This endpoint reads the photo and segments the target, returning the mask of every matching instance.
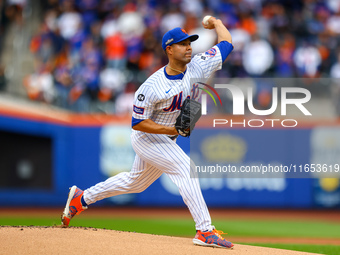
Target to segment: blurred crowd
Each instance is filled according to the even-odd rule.
[[[217,40],[214,32],[202,29],[201,18],[208,14],[220,18],[232,34],[234,50],[228,58],[222,71],[217,72],[217,77],[307,77],[312,78],[325,77],[340,78],[340,1],[336,0],[168,0],[164,1],[152,0],[46,0],[41,2],[43,15],[39,30],[32,38],[29,48],[35,58],[35,72],[27,77],[24,82],[29,98],[50,103],[78,112],[95,112],[100,111],[117,114],[130,112],[134,93],[137,88],[148,76],[167,63],[166,57],[161,47],[161,40],[164,33],[175,27],[182,27],[190,34],[195,33],[201,35],[198,43],[192,43],[194,53],[207,51]]]

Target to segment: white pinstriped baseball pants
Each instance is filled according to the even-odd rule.
[[[100,200],[117,195],[131,193],[138,193],[143,191],[148,187],[164,173],[168,175],[171,180],[176,184],[182,197],[190,212],[196,224],[196,230],[206,230],[210,228],[211,224],[211,218],[200,188],[198,178],[190,178],[190,159],[179,146],[166,135],[150,134],[145,134],[138,138],[134,131],[131,137],[133,147],[136,153],[135,161],[130,172],[123,172],[116,175],[85,190],[84,193],[84,200],[88,205]]]

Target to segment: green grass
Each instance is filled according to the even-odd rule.
[[[303,221],[243,220],[215,220],[214,223],[217,228],[229,233],[229,239],[239,236],[246,237],[278,237],[333,238],[340,238],[340,224],[336,223],[307,221]],[[76,226],[102,228],[142,233],[158,234],[163,235],[192,237],[195,232],[193,219],[172,219],[156,218],[152,219],[138,218],[101,218],[83,217],[81,214],[73,219],[71,225]],[[340,254],[340,246],[324,245],[277,244],[257,243],[256,244],[250,243],[254,245],[301,251],[311,252],[330,255],[332,254],[336,255]],[[0,217],[0,225],[24,225],[47,226],[60,225],[60,220],[58,217],[54,218],[45,218],[29,217],[25,218],[7,217]]]
[[[336,238],[340,238],[340,224],[338,223],[321,222],[309,221],[281,221],[267,220],[269,221],[261,220],[242,220],[222,221],[218,221],[218,220],[213,222],[219,228],[224,229],[235,236],[242,236],[259,237],[263,236],[278,237],[315,237]]]

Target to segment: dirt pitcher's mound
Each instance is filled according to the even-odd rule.
[[[116,254],[121,255],[133,255],[137,254],[154,255],[163,255],[167,254],[176,255],[202,254],[209,255],[227,254],[238,255],[244,254],[259,255],[288,255],[311,254],[309,253],[275,249],[236,244],[233,250],[225,249],[195,246],[190,238],[184,238],[154,235],[89,228],[77,228],[73,227],[69,228],[45,227],[0,227],[0,240],[1,254],[5,255],[9,254],[13,255],[18,254],[74,254],[91,255],[95,254],[108,255]]]

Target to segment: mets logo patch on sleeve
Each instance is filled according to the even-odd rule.
[[[134,105],[133,107],[133,111],[137,114],[143,115],[144,113],[144,108],[140,107],[138,107]]]
[[[207,57],[212,57],[216,55],[217,52],[215,48],[212,48],[205,52],[205,55],[209,56]]]

